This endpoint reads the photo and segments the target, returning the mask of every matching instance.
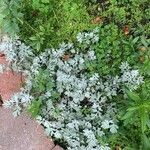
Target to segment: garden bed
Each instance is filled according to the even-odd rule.
[[[37,121],[44,126],[46,134],[54,139],[54,141],[65,149],[70,150],[98,150],[121,149],[127,150],[132,149],[137,149],[146,150],[150,149],[149,140],[149,128],[150,88],[150,82],[149,78],[150,72],[150,52],[149,25],[150,13],[148,7],[149,1],[129,0],[129,2],[123,1],[81,1],[83,0],[72,1],[61,0],[59,4],[52,0],[30,1],[11,0],[8,4],[2,1],[4,7],[2,13],[3,18],[2,23],[3,30],[10,34],[9,40],[4,42],[0,45],[1,49],[10,63],[13,70],[20,72],[26,77],[22,90],[14,95],[3,106],[13,108],[15,116],[19,115],[25,109],[30,112]],[[2,65],[1,69],[6,69]]]

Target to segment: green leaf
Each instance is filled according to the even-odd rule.
[[[1,26],[3,21],[4,15],[2,14],[0,14],[0,26]]]
[[[142,67],[142,72],[146,74],[150,75],[150,63],[149,59],[145,61],[143,66]]]
[[[148,115],[147,124],[148,128],[150,128],[150,120]]]
[[[33,36],[29,38],[30,40],[35,41],[37,40],[36,36]]]
[[[124,120],[132,118],[132,116],[133,116],[135,112],[133,111],[129,111],[120,119]]]
[[[57,92],[53,92],[52,95],[52,101],[56,102],[57,101],[59,100],[60,96],[61,95]]]
[[[147,44],[146,40],[144,36],[141,36],[141,40],[142,44],[146,47],[148,47],[148,42]]]
[[[126,89],[125,90],[125,91],[129,99],[136,101],[141,101],[141,99],[138,94],[130,91]]]
[[[49,0],[41,0],[42,3],[49,3]]]
[[[3,9],[2,12],[2,13],[5,17],[9,15],[10,15],[10,10],[6,8],[7,9]]]
[[[146,130],[147,122],[147,121],[149,118],[148,119],[147,114],[145,108],[143,108],[145,107],[141,108],[140,112],[141,124],[141,128],[143,134]]]
[[[36,46],[37,51],[39,51],[41,47],[41,44],[39,43],[37,43]]]
[[[150,140],[144,133],[142,136],[143,146],[143,150],[150,150]]]
[[[29,106],[28,110],[31,114],[34,119],[38,114],[39,113],[42,102],[41,100],[35,100],[35,102],[34,100],[30,106]]]
[[[134,106],[136,107],[131,107],[126,110],[128,111],[135,111],[141,108],[139,107],[141,106]]]
[[[133,39],[132,43],[135,44],[136,44],[139,39],[139,37],[137,37]]]

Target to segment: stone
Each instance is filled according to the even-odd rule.
[[[23,78],[24,78],[21,73],[17,73],[10,70],[6,70],[6,71],[3,72],[5,73],[0,73],[0,94],[2,98],[3,101],[10,99],[10,98],[14,93],[19,91],[22,86],[23,82]],[[4,64],[4,65],[8,66],[8,62],[6,60],[4,55],[3,54],[0,58],[0,64]]]
[[[52,140],[52,139],[47,138],[42,127],[36,121],[31,119],[30,116],[25,113],[24,112],[21,116],[14,118],[12,115],[11,110],[3,109],[5,108],[0,108],[0,150],[49,150],[53,149],[55,145],[54,144]]]
[[[23,80],[22,82],[23,78],[21,74],[22,73],[17,73],[10,71],[5,71],[4,73],[0,74],[0,94],[2,98],[3,101],[10,99],[13,94],[19,91],[22,86],[23,82]]]

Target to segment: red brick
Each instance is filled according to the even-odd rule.
[[[11,71],[6,71],[2,74],[0,74],[0,93],[2,97],[2,98],[4,101],[10,99],[10,98],[14,93],[19,91],[22,85],[22,78],[21,74],[14,73]]]
[[[22,85],[22,82],[23,78],[21,74],[22,73],[17,73],[10,71],[4,71],[3,75],[1,72],[0,75],[0,94],[2,97],[2,98],[4,101],[10,99],[10,98],[14,93],[19,91]],[[8,62],[6,60],[4,56],[2,57],[0,57],[0,63],[3,64],[7,65],[8,67]]]
[[[13,117],[11,111],[3,108],[0,108],[0,150],[50,150],[54,148],[54,144],[53,141],[45,136],[43,128],[36,122],[34,120],[30,119],[29,115],[26,115],[25,113],[20,116],[16,118]]]

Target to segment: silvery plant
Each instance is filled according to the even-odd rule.
[[[4,105],[7,108],[13,108],[14,112],[13,111],[14,116],[19,115],[21,111],[29,106],[34,101],[40,99],[42,102],[38,116],[36,118],[38,122],[44,126],[46,134],[58,140],[62,141],[66,144],[67,150],[110,150],[108,143],[102,144],[99,140],[108,133],[113,134],[117,132],[118,128],[116,115],[117,111],[115,102],[113,98],[123,91],[123,86],[127,86],[131,90],[137,89],[140,84],[143,83],[143,79],[138,70],[133,70],[126,61],[120,64],[120,74],[115,76],[101,77],[98,72],[89,75],[86,64],[89,62],[96,61],[96,57],[93,46],[99,42],[99,29],[97,28],[90,32],[83,32],[78,34],[76,46],[71,43],[63,43],[59,45],[58,49],[47,49],[42,53],[36,56],[31,48],[23,43],[18,39],[12,40],[10,39],[1,43],[0,50],[6,55],[6,59],[10,62],[13,69],[20,72],[23,72],[26,77],[25,81],[25,85],[20,92],[14,94],[10,100],[5,102]],[[45,86],[43,91],[38,94],[33,93],[35,86],[39,86],[37,80],[40,75],[45,76],[40,80],[46,80],[46,84],[50,86]],[[54,94],[59,95],[54,100]]]

